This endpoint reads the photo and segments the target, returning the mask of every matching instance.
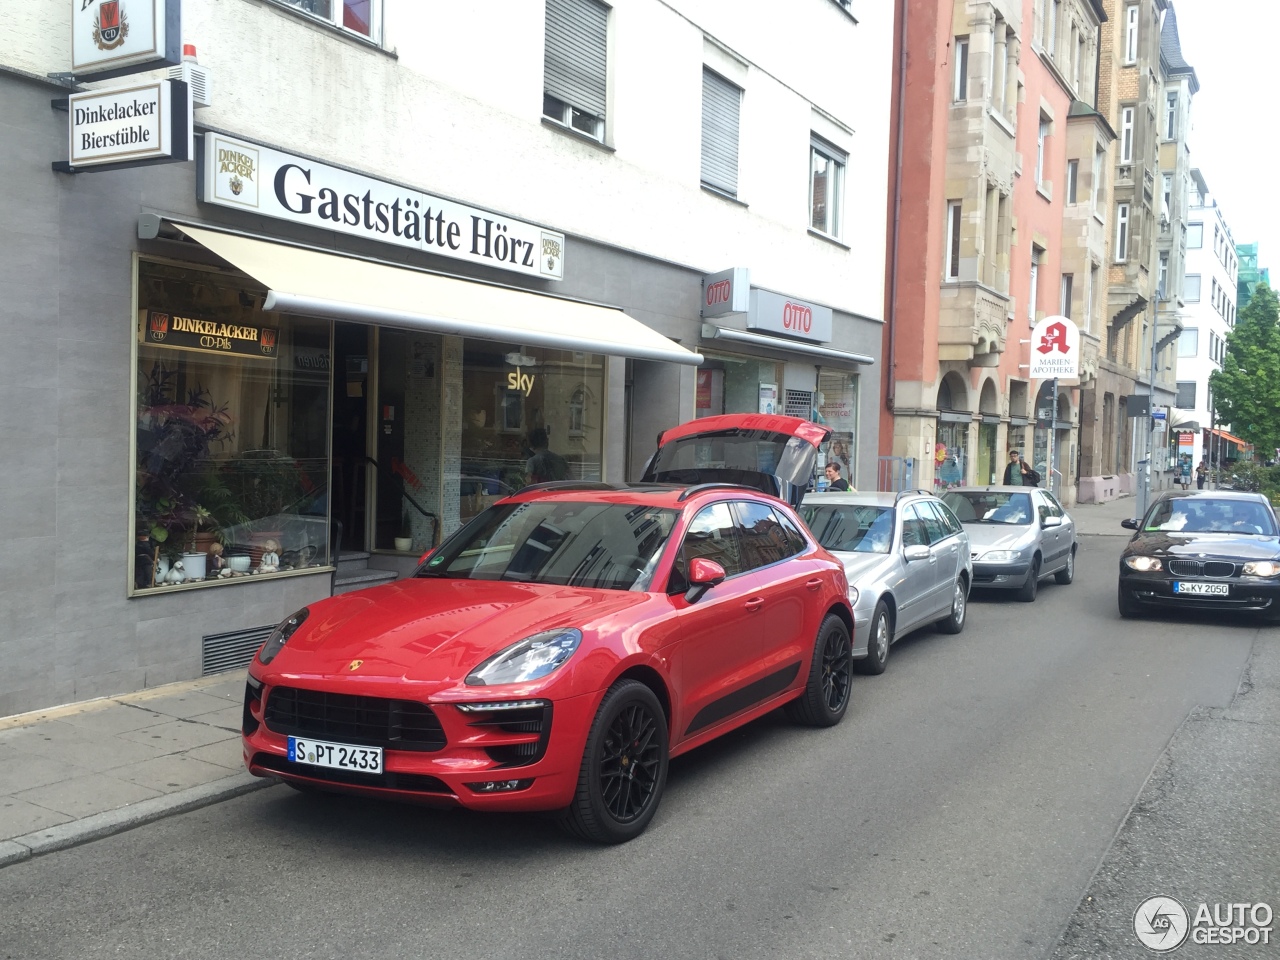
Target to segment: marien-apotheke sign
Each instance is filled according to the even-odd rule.
[[[545,279],[563,279],[564,234],[446,199],[212,132],[204,134],[200,200],[263,215]]]
[[[277,356],[278,328],[189,317],[158,311],[143,311],[141,337],[144,343],[155,346],[237,355],[249,358],[274,360]]]

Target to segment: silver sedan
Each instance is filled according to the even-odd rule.
[[[956,517],[938,498],[921,490],[898,493],[818,493],[806,495],[799,511],[817,540],[844,563],[855,620],[853,654],[862,673],[883,673],[893,640],[919,627],[935,623],[942,632],[959,634],[965,626],[969,590],[973,579],[968,535]]]
[[[943,494],[943,500],[964,525],[970,537],[975,588],[1017,590],[1017,599],[1028,602],[1035,601],[1040,580],[1052,574],[1059,584],[1070,584],[1073,580],[1077,542],[1074,522],[1049,490],[1019,486],[990,486],[952,489]]]

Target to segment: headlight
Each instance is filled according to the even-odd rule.
[[[562,666],[576,651],[582,639],[581,630],[571,628],[547,631],[529,637],[509,647],[485,661],[468,675],[465,682],[469,685],[494,685],[526,682],[544,678]]]
[[[1257,561],[1244,564],[1242,571],[1244,575],[1248,575],[1264,577],[1272,577],[1280,575],[1280,562],[1274,561]]]
[[[270,635],[259,652],[258,659],[264,665],[269,664],[280,651],[289,639],[305,621],[309,615],[309,608],[304,607],[277,626]]]
[[[978,560],[988,562],[1009,562],[1018,559],[1021,551],[1011,550],[993,550],[981,555]]]
[[[1163,569],[1161,560],[1157,558],[1144,556],[1132,556],[1124,558],[1124,563],[1131,569],[1142,572],[1150,572],[1159,571]]]
[[[847,591],[848,600],[851,607],[856,606],[859,598],[859,592],[857,588],[849,584]]]

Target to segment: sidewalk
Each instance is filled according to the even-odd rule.
[[[105,836],[272,784],[250,775],[243,768],[239,733],[244,689],[244,670],[154,688],[0,719],[0,867]]]
[[[1075,522],[1078,535],[1132,536],[1134,532],[1121,527],[1121,520],[1133,517],[1136,509],[1136,497],[1129,495],[1104,503],[1097,504],[1093,503],[1078,504],[1066,510]]]

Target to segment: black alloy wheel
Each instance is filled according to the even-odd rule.
[[[875,675],[882,674],[885,670],[893,639],[893,625],[886,603],[882,599],[876,605],[870,627],[867,656],[854,662],[854,667],[860,674]]]
[[[563,827],[578,838],[600,843],[621,843],[636,837],[645,829],[658,807],[667,777],[669,744],[666,717],[656,696],[647,686],[635,680],[622,680],[612,686],[601,702],[587,739],[575,797],[560,819]]]
[[[787,714],[793,721],[812,726],[832,726],[840,722],[848,708],[853,667],[852,648],[848,629],[841,617],[828,613],[820,628],[816,639],[808,678],[801,697],[785,705]]]

